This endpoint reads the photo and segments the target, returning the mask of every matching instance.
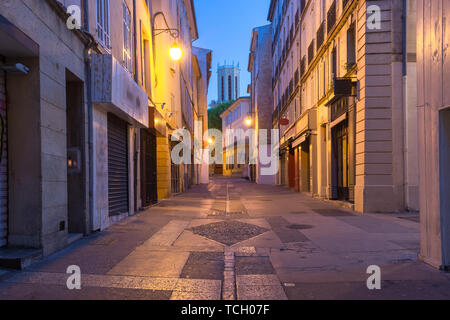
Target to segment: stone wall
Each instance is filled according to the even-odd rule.
[[[14,110],[9,119],[11,137],[14,147],[10,148],[11,162],[10,186],[15,186],[9,191],[11,214],[9,244],[13,245],[43,248],[45,256],[67,246],[67,152],[66,129],[66,71],[69,71],[81,81],[84,81],[85,68],[84,59],[84,44],[75,33],[67,29],[65,22],[45,1],[22,0],[24,1],[1,1],[0,6],[0,13],[32,40],[39,45],[39,57],[21,61],[31,69],[29,76],[8,76],[8,99],[11,103],[8,109]]]

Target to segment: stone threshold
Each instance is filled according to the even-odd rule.
[[[43,259],[43,249],[36,249],[14,248],[2,248],[0,251],[0,268],[19,270],[22,270]]]

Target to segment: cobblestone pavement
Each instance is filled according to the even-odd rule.
[[[450,275],[436,270],[418,261],[419,237],[418,214],[373,214],[359,215],[325,202],[295,193],[283,187],[254,185],[245,180],[216,178],[207,186],[195,186],[189,192],[163,201],[158,205],[116,224],[105,231],[80,240],[64,250],[21,272],[0,271],[0,299],[200,299],[226,300],[301,299],[450,299]],[[369,276],[366,271],[370,265],[378,265],[381,269],[382,290],[368,290],[366,283]],[[81,267],[81,290],[68,290],[66,284],[69,275],[65,272],[71,264]]]

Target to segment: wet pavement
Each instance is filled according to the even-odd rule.
[[[125,220],[102,232],[83,239],[21,272],[0,271],[0,299],[100,299],[199,300],[328,299],[450,299],[450,275],[434,269],[418,261],[419,239],[419,220],[417,214],[373,214],[359,215],[326,202],[308,197],[279,186],[259,186],[244,180],[216,178],[207,186],[195,186],[186,193],[163,201],[158,205]],[[381,267],[381,290],[368,290],[366,282],[369,276],[366,271],[371,264]],[[81,268],[81,290],[68,290],[66,283],[69,275],[65,272],[71,264]]]

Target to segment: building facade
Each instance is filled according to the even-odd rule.
[[[251,151],[255,151],[251,147],[251,139],[255,138],[249,129],[253,129],[251,113],[251,97],[240,97],[226,110],[220,115],[222,122],[222,135],[223,157],[223,176],[232,177],[251,178]]]
[[[173,0],[169,1],[157,0],[152,3],[156,31],[166,28],[176,29],[177,33],[169,32],[158,33],[155,37],[156,80],[155,85],[155,100],[156,108],[162,116],[160,125],[166,128],[166,134],[157,138],[158,157],[157,161],[158,165],[158,197],[163,198],[186,190],[195,182],[196,170],[194,163],[194,153],[190,154],[192,164],[177,164],[171,161],[171,152],[178,143],[177,139],[171,139],[175,130],[183,128],[187,129],[193,138],[195,121],[199,119],[198,104],[194,96],[196,78],[195,69],[195,57],[193,50],[192,42],[199,38],[193,2],[189,0]],[[183,52],[182,58],[178,62],[174,62],[167,54],[175,40],[181,47]]]
[[[272,1],[268,19],[273,23],[274,117],[273,127],[280,129],[280,166],[279,183],[316,197],[341,201],[358,212],[392,212],[418,209],[418,177],[417,146],[413,144],[417,115],[415,108],[416,100],[410,89],[415,87],[415,50],[413,45],[415,38],[405,24],[415,24],[415,7],[412,1],[406,1],[404,7],[401,1],[324,0],[312,1]],[[396,12],[403,12],[404,20]]]
[[[449,57],[444,53],[450,42],[448,34],[450,18],[450,4],[446,1],[418,0],[417,5],[417,69],[418,79],[417,86],[419,123],[418,132],[418,141],[420,148],[420,200],[421,222],[421,259],[437,268],[449,270],[450,266],[450,203],[449,199],[450,189],[450,94],[447,89],[450,79]]]
[[[197,172],[197,184],[209,184],[209,162],[203,150],[207,150],[209,146],[208,139],[204,138],[208,130],[208,104],[207,99],[209,83],[211,77],[212,55],[212,51],[208,49],[193,47],[193,52],[195,59],[195,63],[198,67],[198,71],[196,72],[195,91],[194,89],[198,107],[198,112],[197,121],[200,123],[199,128],[195,128],[198,142],[201,147],[201,154],[196,154]]]
[[[266,153],[267,157],[272,157],[272,115],[273,111],[272,72],[272,25],[267,25],[253,29],[249,58],[248,70],[251,74],[251,82],[250,86],[252,118],[253,128],[255,129],[256,141],[256,152],[258,160],[255,166],[255,182],[259,184],[275,184],[277,175],[269,174],[263,171],[270,166],[261,162],[260,151]],[[260,130],[266,130],[266,139],[264,142],[260,136]]]
[[[0,161],[0,260],[15,268],[22,268],[31,260],[54,253],[83,236],[105,228],[173,194],[172,185],[179,187],[176,192],[184,191],[189,185],[201,182],[201,166],[188,163],[173,167],[170,155],[171,135],[175,129],[186,128],[193,134],[195,120],[207,121],[206,103],[211,64],[211,50],[198,49],[197,55],[193,54],[192,41],[198,38],[193,2],[180,0],[164,1],[104,0],[56,0],[0,2]],[[183,51],[182,60],[176,62],[169,57],[169,49],[176,41]],[[29,249],[29,253],[18,258],[14,256],[16,247]],[[8,250],[8,259],[3,259],[3,250]]]
[[[218,65],[217,73],[218,75],[218,96],[216,104],[219,104],[223,102],[232,101],[237,100],[240,96],[240,73],[239,64],[235,66],[234,63],[231,65],[226,65],[226,64],[222,66]]]
[[[88,130],[87,80],[85,59],[90,39],[78,30],[69,30],[66,26],[66,13],[57,1],[1,1],[0,6],[0,68],[1,162],[0,246],[29,248],[33,257],[50,254],[65,247],[74,239],[72,235],[88,233],[91,229],[88,190],[89,183]]]

